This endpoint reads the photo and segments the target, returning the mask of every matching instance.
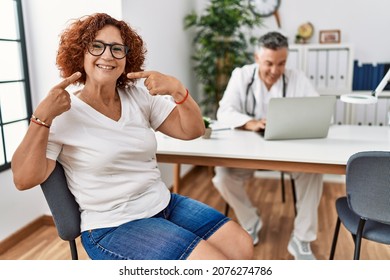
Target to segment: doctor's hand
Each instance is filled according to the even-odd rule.
[[[243,129],[257,132],[261,130],[264,130],[266,126],[266,119],[263,119],[259,120],[251,120],[246,123],[243,127]]]
[[[49,92],[47,96],[43,99],[34,112],[34,115],[46,123],[51,125],[52,120],[59,115],[67,111],[71,108],[71,103],[70,94],[65,90],[68,86],[76,82],[81,76],[81,72],[76,72],[67,78],[63,79],[60,83],[54,86]]]
[[[182,83],[179,80],[172,76],[166,75],[156,71],[144,71],[140,72],[136,72],[128,73],[127,76],[130,79],[137,79],[144,78],[144,84],[152,96],[153,95],[170,95],[176,100],[182,100],[186,93],[186,89]]]

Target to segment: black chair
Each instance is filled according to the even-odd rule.
[[[69,241],[72,260],[78,260],[78,254],[75,240],[80,234],[80,217],[79,206],[71,192],[69,190],[63,168],[60,163],[57,162],[54,170],[47,180],[41,184],[41,188],[51,211],[53,218],[59,237],[65,241]]]
[[[297,215],[296,202],[296,201],[295,182],[290,173],[290,181],[292,189],[293,200],[294,206],[294,211],[295,215]],[[282,171],[281,174],[281,185],[282,191],[281,189],[282,195],[282,201],[284,204],[285,200],[285,185],[284,176],[285,172]],[[228,216],[229,214],[230,207],[228,203],[226,201],[225,206],[225,210],[224,212],[225,216]]]
[[[390,152],[378,151],[371,151],[369,152],[360,152],[355,154],[350,157],[347,163],[346,176],[346,188],[347,196],[336,199],[336,208],[338,216],[333,239],[330,255],[331,260],[334,256],[341,222],[352,235],[355,244],[354,255],[355,260],[360,259],[361,242],[362,238],[384,244],[390,244]]]

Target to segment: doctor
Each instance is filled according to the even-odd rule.
[[[270,98],[309,96],[317,96],[318,94],[302,71],[285,69],[288,52],[288,39],[278,32],[270,32],[261,37],[254,55],[256,63],[237,68],[233,72],[223,97],[220,102],[217,117],[218,121],[231,127],[254,131],[260,131],[266,127],[267,110]],[[322,192],[323,183],[321,174],[292,173],[296,185],[297,213],[294,223],[294,228],[287,249],[296,259],[315,259],[309,243],[316,239],[317,234],[318,216],[317,211]],[[252,237],[255,245],[259,242],[259,233],[262,227],[262,222],[257,209],[251,202],[244,188],[247,181],[253,176],[255,170],[220,167],[216,167],[213,183],[225,200],[234,210],[239,222]]]

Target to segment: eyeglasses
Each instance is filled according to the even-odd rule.
[[[94,41],[89,44],[87,49],[89,53],[94,56],[99,56],[101,55],[105,52],[107,45],[110,49],[110,51],[113,57],[117,59],[121,59],[125,57],[129,51],[129,47],[119,44],[111,44],[105,43],[101,41]]]

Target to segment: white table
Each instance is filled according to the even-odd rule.
[[[178,140],[166,136],[160,133],[156,133],[158,143],[157,160],[166,163],[175,163],[174,191],[179,191],[180,173],[180,164],[187,164],[205,166],[221,166],[299,172],[310,172],[328,174],[345,174],[346,163],[351,155],[357,152],[379,150],[390,151],[390,127],[370,126],[335,125],[331,127],[327,138],[319,139],[291,140],[266,141],[257,133],[248,131],[236,130],[214,131],[210,139],[200,138],[189,141]]]

